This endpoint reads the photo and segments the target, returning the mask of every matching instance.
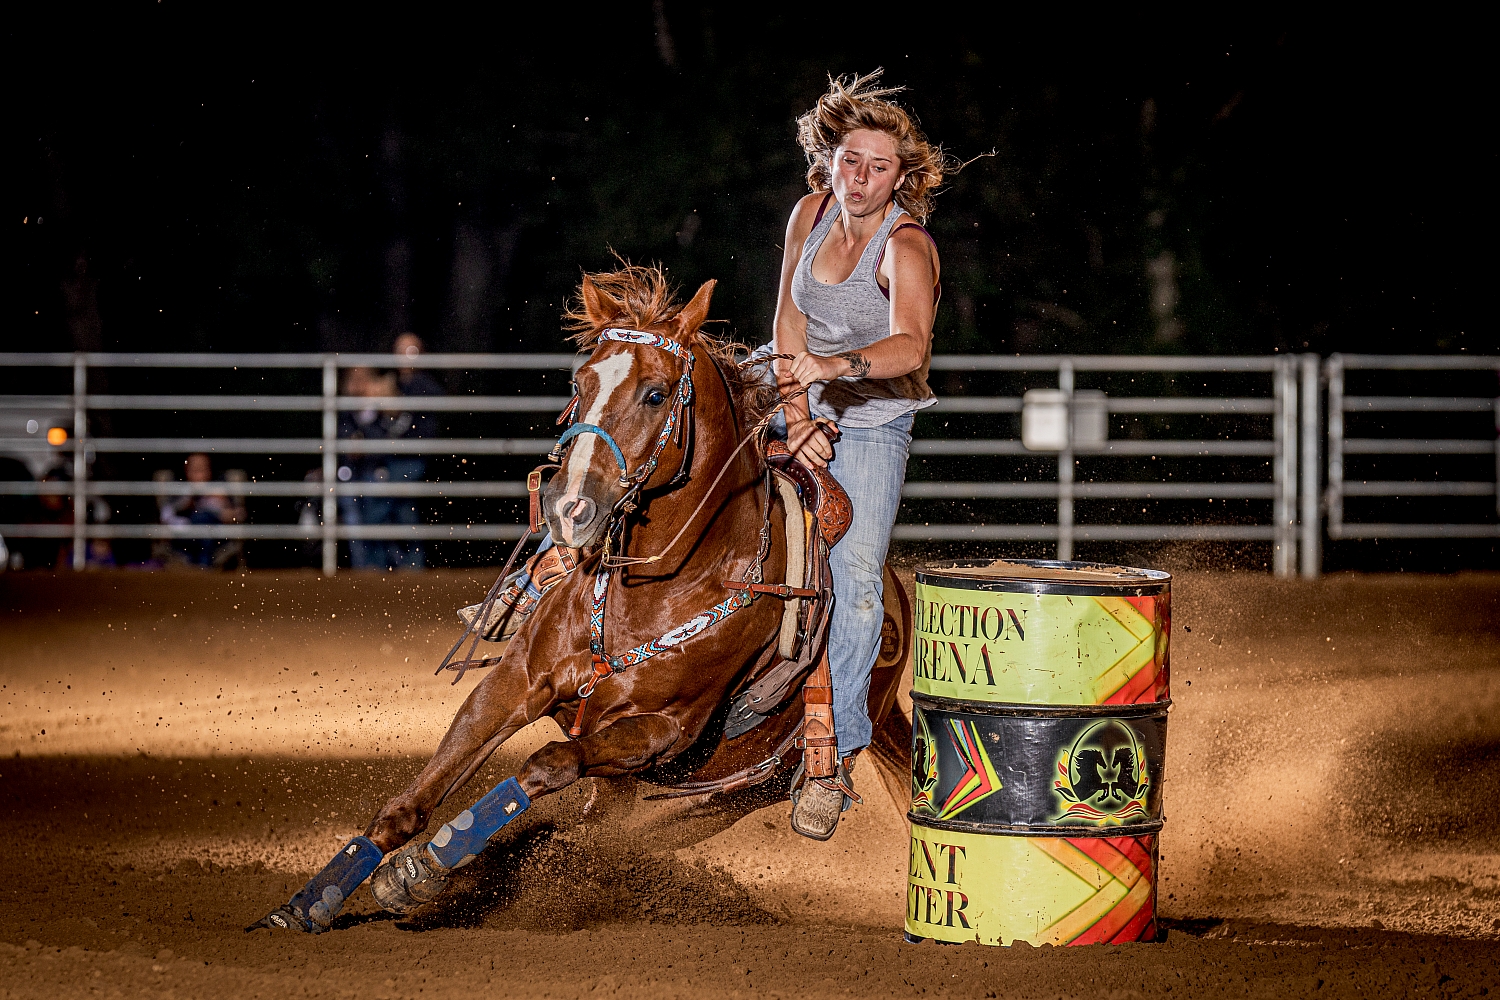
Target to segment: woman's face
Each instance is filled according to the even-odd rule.
[[[831,164],[832,190],[847,214],[858,217],[883,211],[904,177],[895,139],[886,133],[867,130],[856,130],[848,135],[834,151]]]

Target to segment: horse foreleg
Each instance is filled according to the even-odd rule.
[[[679,725],[663,715],[627,717],[577,741],[550,743],[532,755],[522,766],[519,776],[506,779],[440,829],[428,843],[411,845],[399,851],[375,873],[371,890],[384,909],[403,914],[441,895],[448,883],[448,873],[471,862],[502,828],[527,809],[533,798],[558,791],[585,776],[615,776],[639,770],[677,743],[682,734]]]
[[[551,710],[554,700],[550,690],[531,690],[525,669],[504,664],[475,687],[456,714],[432,758],[406,789],[389,800],[372,820],[364,834],[384,852],[395,850],[426,829],[432,814],[452,792],[467,782],[502,744],[522,728]]]
[[[577,740],[550,743],[532,754],[522,766],[517,777],[520,788],[532,798],[558,791],[583,777],[612,777],[639,771],[677,743],[683,737],[679,723],[664,715],[646,714],[623,718]]]
[[[550,691],[530,689],[523,667],[503,667],[481,680],[465,701],[433,757],[407,789],[389,801],[362,835],[351,840],[334,859],[287,902],[249,928],[274,927],[317,933],[327,929],[349,895],[376,871],[383,856],[424,830],[431,815],[452,790],[464,784],[502,743],[532,720],[554,707]],[[517,814],[524,804],[510,810]]]

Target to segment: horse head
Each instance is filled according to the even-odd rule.
[[[664,483],[681,468],[690,447],[691,425],[685,426],[692,401],[693,348],[708,311],[715,281],[706,281],[686,307],[677,305],[662,273],[654,268],[630,267],[609,274],[585,275],[575,304],[569,313],[580,345],[594,350],[574,376],[576,399],[567,412],[574,421],[559,441],[560,467],[543,492],[542,507],[554,540],[569,547],[585,548],[600,542],[611,512],[632,491]]]

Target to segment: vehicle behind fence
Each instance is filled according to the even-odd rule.
[[[1072,558],[1080,542],[1215,541],[1266,543],[1276,575],[1319,574],[1325,514],[1328,539],[1500,537],[1494,502],[1468,510],[1465,522],[1358,522],[1345,519],[1349,497],[1496,497],[1500,403],[1495,358],[1310,355],[1249,357],[941,355],[933,358],[931,381],[941,401],[918,416],[896,539],[916,542],[995,541],[1054,542],[1058,558]],[[0,516],[0,538],[54,540],[73,568],[89,566],[94,546],[116,540],[167,546],[280,542],[332,575],[340,565],[340,543],[376,541],[494,546],[524,532],[525,473],[551,448],[577,354],[19,354],[0,354],[0,456],[12,471],[0,488],[12,516]],[[341,395],[341,373],[356,369],[431,369],[448,380],[444,395]],[[341,414],[400,411],[430,414],[439,430],[432,436],[369,440],[340,437]],[[1412,395],[1388,380],[1381,395],[1348,393],[1349,380],[1397,372],[1454,373],[1473,382],[1466,395]],[[1346,420],[1399,412],[1453,417],[1400,435],[1349,435]],[[350,502],[374,496],[417,505],[416,523],[351,523]],[[357,479],[349,470],[370,455],[425,458],[425,477]],[[240,513],[213,523],[183,523],[166,512],[205,495]],[[1405,455],[1399,479],[1352,478],[1349,462]],[[218,467],[208,481],[178,478],[184,455]],[[1320,483],[1326,426],[1327,482]]]

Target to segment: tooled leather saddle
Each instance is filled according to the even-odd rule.
[[[782,515],[787,554],[785,587],[812,595],[787,598],[778,639],[752,667],[733,696],[725,723],[725,739],[732,739],[749,732],[784,705],[807,678],[823,655],[833,600],[829,552],[851,526],[852,507],[846,491],[825,469],[809,467],[796,459],[779,439],[767,443],[765,456]]]

